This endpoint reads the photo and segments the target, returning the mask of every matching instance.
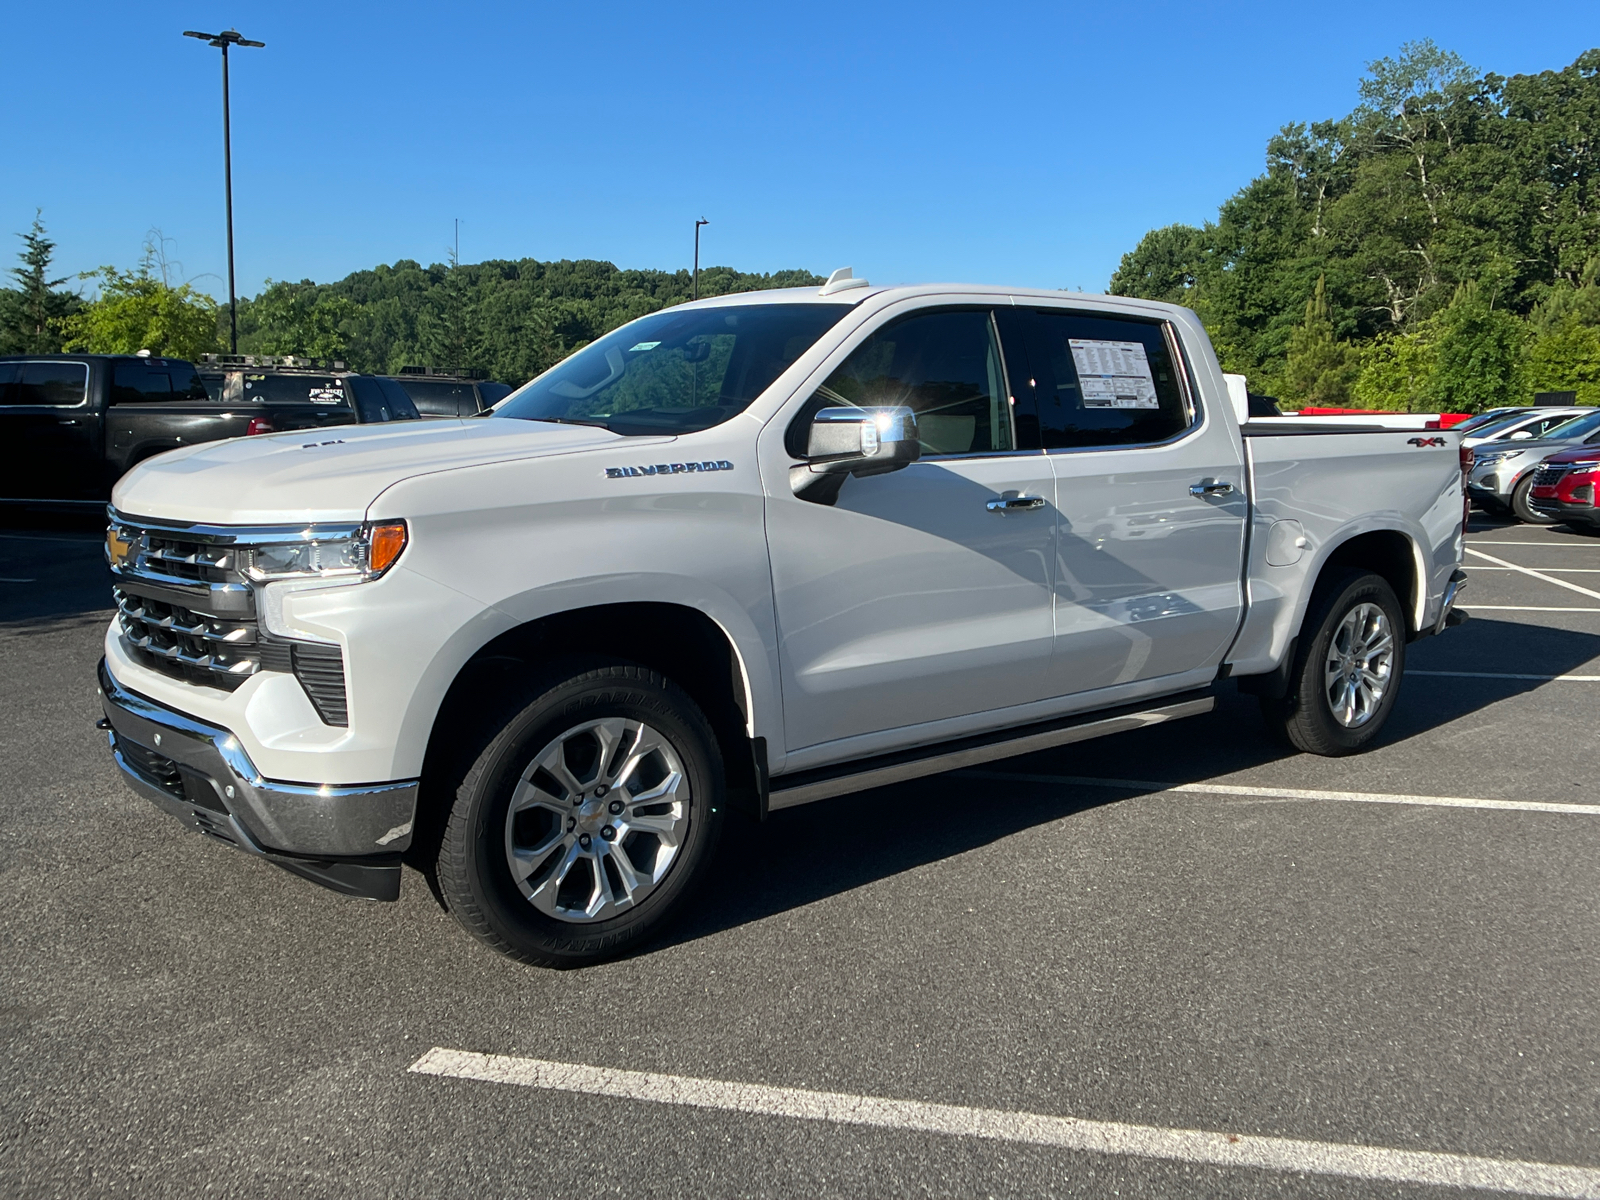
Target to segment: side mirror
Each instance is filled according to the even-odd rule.
[[[1521,440],[1528,440],[1533,438],[1533,434],[1529,431],[1525,430],[1520,430],[1510,434],[1508,440],[1514,441]]]
[[[915,411],[905,405],[861,408],[839,407],[827,408],[817,411],[807,432],[806,462],[791,469],[791,485],[797,497],[828,505],[833,504],[847,475],[868,476],[902,469],[921,455]]]

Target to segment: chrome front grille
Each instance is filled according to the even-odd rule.
[[[1533,486],[1553,486],[1559,483],[1564,475],[1575,470],[1593,470],[1596,464],[1592,463],[1570,463],[1566,464],[1548,464],[1541,467],[1533,477]]]
[[[119,621],[128,649],[139,661],[157,671],[196,684],[231,691],[263,670],[294,674],[325,724],[336,726],[348,725],[348,705],[342,653],[337,645],[272,639],[259,629],[255,589],[240,568],[250,546],[236,543],[234,532],[215,527],[193,532],[125,518],[113,511],[108,544]]]
[[[113,589],[121,626],[130,646],[151,665],[191,681],[232,690],[261,668],[256,621],[214,617],[175,603],[134,594],[119,586]]]

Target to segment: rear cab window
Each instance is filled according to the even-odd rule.
[[[1038,437],[1045,450],[1147,445],[1171,440],[1191,428],[1196,419],[1165,322],[1115,314],[1058,309],[1017,309],[1005,322],[1004,333],[1018,335],[1033,388],[1024,390],[1038,424]]]
[[[203,381],[188,361],[149,357],[116,359],[112,364],[111,404],[178,402],[211,399]]]
[[[339,377],[330,375],[275,374],[245,371],[242,380],[242,401],[249,403],[284,404],[305,404],[323,406],[347,406],[345,391]]]
[[[410,396],[420,414],[427,416],[446,416],[450,417],[475,415],[478,410],[477,396],[471,383],[400,378],[394,382]]]

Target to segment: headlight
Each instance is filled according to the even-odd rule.
[[[1479,460],[1480,463],[1488,464],[1511,460],[1523,455],[1527,451],[1520,449],[1499,451],[1483,455]]]
[[[376,579],[398,559],[406,544],[407,532],[404,520],[366,525],[354,530],[331,530],[320,533],[313,527],[294,540],[258,544],[241,549],[241,565],[246,575],[257,581],[350,577],[354,581]]]

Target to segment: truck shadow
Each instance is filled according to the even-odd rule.
[[[1141,794],[1139,790],[1057,784],[1022,786],[957,773],[836,798],[773,814],[765,824],[731,821],[719,860],[698,900],[659,945],[685,942],[751,923],[1000,841],[1004,838]],[[993,772],[1197,783],[1297,756],[1297,752],[1272,740],[1259,716],[1256,700],[1223,683],[1215,712],[1197,718],[990,764]],[[1600,635],[1493,620],[1476,620],[1437,639],[1428,639],[1410,647],[1408,670],[1550,675],[1599,673]],[[1494,704],[1546,688],[1585,688],[1594,684],[1408,674],[1394,712],[1376,748],[1398,745],[1442,728]],[[1529,744],[1529,766],[1537,766],[1538,746]]]
[[[0,629],[12,636],[42,633],[63,625],[102,620],[112,610],[111,577],[104,560],[104,512],[59,514],[0,509]]]

